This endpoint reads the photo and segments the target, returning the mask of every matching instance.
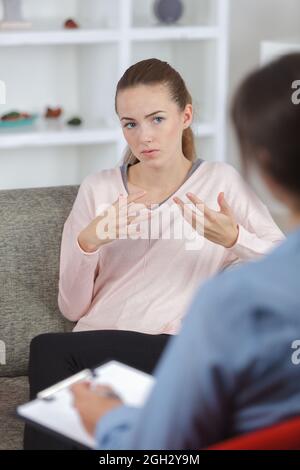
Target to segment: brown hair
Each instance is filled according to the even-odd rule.
[[[232,105],[231,113],[233,122],[238,139],[245,171],[251,162],[255,163],[276,181],[296,196],[300,197],[300,104],[296,104],[292,97],[295,90],[292,85],[295,80],[300,80],[300,53],[286,55],[251,73],[242,83],[235,94]]]
[[[187,104],[192,104],[192,97],[188,91],[184,81],[179,73],[167,63],[155,58],[144,60],[133,65],[127,69],[119,81],[117,85],[115,97],[115,110],[117,114],[117,96],[120,91],[140,85],[164,84],[168,87],[172,100],[176,102],[182,112]],[[196,159],[196,155],[194,137],[192,129],[189,127],[183,131],[182,140],[182,149],[183,153],[188,160],[193,161]],[[128,163],[133,164],[138,162],[138,159],[132,154],[131,149],[127,147],[124,157],[124,163]]]

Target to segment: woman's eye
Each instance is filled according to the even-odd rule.
[[[130,122],[126,124],[125,123],[124,128],[130,129],[133,129],[134,128],[136,124],[132,122]],[[155,122],[159,123],[161,122],[165,119],[162,117],[155,117],[154,120],[159,120]]]
[[[132,127],[127,127],[130,125],[135,125],[135,123],[130,122],[132,123],[128,123],[123,127],[127,128],[132,129]]]

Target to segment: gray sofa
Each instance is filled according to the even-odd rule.
[[[78,190],[78,186],[61,186],[63,187],[5,190],[0,190],[0,449],[22,449],[23,423],[14,417],[16,406],[28,400],[28,385],[27,374],[29,345],[32,338],[41,333],[49,332],[70,331],[74,325],[63,318],[59,311],[57,303],[60,245],[63,226],[72,206]]]

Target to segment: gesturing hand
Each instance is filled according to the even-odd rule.
[[[180,198],[176,197],[173,198],[174,202],[181,208],[184,217],[192,226],[200,234],[210,241],[228,248],[232,247],[236,243],[239,233],[239,228],[237,224],[232,210],[225,199],[223,191],[218,196],[217,200],[221,211],[215,211],[207,207],[205,203],[192,193],[188,193],[186,194],[188,198],[194,205],[196,210],[191,209],[190,204],[184,203]]]
[[[78,235],[78,242],[82,249],[87,252],[92,252],[97,250],[100,246],[111,242],[119,238],[121,234],[127,235],[131,225],[150,219],[147,211],[143,210],[143,205],[136,204],[135,201],[142,197],[147,191],[139,191],[139,192],[126,196],[120,195],[116,201],[110,206],[104,210],[101,214],[91,221],[89,225]],[[130,214],[130,209],[135,209],[140,208],[140,214],[132,216]]]

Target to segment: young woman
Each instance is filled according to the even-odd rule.
[[[261,257],[283,239],[282,233],[274,223],[266,207],[245,184],[240,176],[229,164],[196,160],[192,129],[193,109],[191,97],[181,76],[167,63],[154,58],[136,63],[126,71],[116,87],[115,106],[128,147],[122,166],[89,176],[82,183],[72,210],[65,224],[62,238],[58,303],[62,314],[71,321],[77,322],[73,334],[47,334],[36,337],[31,343],[29,373],[31,399],[40,390],[86,367],[90,367],[110,359],[116,359],[148,372],[152,372],[170,336],[178,333],[183,318],[196,287],[210,277],[229,266]],[[26,433],[25,448],[49,448],[50,443]],[[129,236],[134,226],[145,219],[151,230],[146,237]],[[168,235],[181,222],[186,236]],[[153,235],[151,221],[154,217],[164,219]],[[103,228],[105,224],[111,226],[105,237]],[[129,211],[125,217],[118,216],[122,209]],[[166,223],[166,216],[172,212],[173,219]],[[196,214],[201,214],[201,223],[196,223]],[[143,204],[140,215],[133,212]],[[196,234],[195,240],[191,242],[190,234]]]

